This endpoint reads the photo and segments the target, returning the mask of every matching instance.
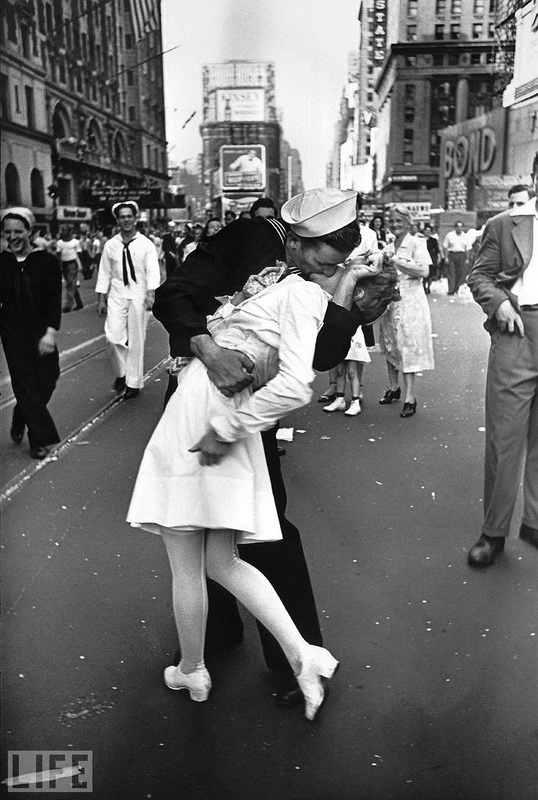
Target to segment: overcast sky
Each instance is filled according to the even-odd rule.
[[[346,82],[348,52],[358,49],[358,0],[162,0],[163,50],[178,46],[179,48],[164,56],[165,94],[170,162],[176,164],[201,152],[199,129],[202,119],[202,65],[233,59],[271,61],[275,64],[276,104],[282,111],[283,136],[301,153],[305,188],[325,185],[325,167],[333,140],[334,126],[338,116],[340,98]],[[182,131],[182,126],[193,111],[198,112]]]

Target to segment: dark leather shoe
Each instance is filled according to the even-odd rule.
[[[519,535],[521,540],[537,548],[538,548],[538,529],[533,528],[522,523]]]
[[[135,388],[129,387],[127,386],[123,395],[123,399],[127,400],[135,398],[140,394],[140,390]]]
[[[126,386],[126,381],[125,377],[119,377],[115,379],[113,388],[116,392],[120,393],[124,391]]]
[[[274,697],[274,701],[277,706],[288,708],[292,708],[304,703],[304,697],[297,683],[295,681],[294,684],[290,684],[289,688],[277,693]]]
[[[394,400],[400,399],[401,395],[401,389],[397,388],[396,390],[387,389],[384,394],[383,397],[379,400],[379,404],[390,404]]]
[[[416,412],[417,404],[416,399],[413,403],[405,402],[402,410],[400,414],[400,418],[405,418],[413,416]]]
[[[10,436],[12,440],[15,444],[20,444],[24,436],[25,428],[19,429],[12,425],[10,429]]]
[[[48,455],[48,450],[44,447],[35,447],[30,449],[30,455],[33,459],[42,460]]]
[[[505,543],[505,537],[489,537],[482,534],[479,540],[470,550],[468,556],[468,565],[475,567],[486,567],[493,564],[497,555],[504,551]]]
[[[336,398],[336,394],[337,393],[334,392],[330,393],[324,393],[320,395],[317,401],[319,403],[330,403]]]

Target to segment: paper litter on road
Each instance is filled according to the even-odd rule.
[[[294,428],[278,428],[276,435],[276,439],[281,441],[292,442],[293,440]]]

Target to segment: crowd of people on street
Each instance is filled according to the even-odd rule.
[[[441,241],[430,223],[416,227],[406,204],[395,204],[363,225],[358,194],[353,190],[311,189],[288,200],[279,211],[270,198],[259,198],[246,214],[211,217],[195,226],[172,220],[159,229],[141,228],[139,205],[128,198],[110,208],[117,226],[108,232],[62,225],[56,238],[35,234],[35,220],[29,208],[15,207],[2,210],[1,301],[0,332],[16,401],[9,435],[18,446],[27,430],[32,458],[43,459],[61,439],[47,407],[60,374],[56,337],[63,314],[83,307],[78,283],[96,275],[97,313],[103,318],[115,392],[126,400],[137,398],[143,388],[145,335],[151,311],[171,337],[165,410],[146,448],[135,483],[127,519],[132,526],[160,535],[164,543],[172,572],[173,608],[180,648],[177,662],[164,669],[164,683],[172,690],[186,689],[195,702],[206,701],[212,685],[203,657],[208,645],[240,642],[243,634],[237,599],[257,618],[266,665],[283,679],[275,702],[288,708],[304,702],[306,718],[313,721],[326,697],[326,683],[337,671],[338,660],[324,648],[315,601],[299,532],[286,516],[286,497],[276,436],[279,419],[310,402],[315,371],[328,373],[329,387],[319,399],[327,413],[361,414],[363,370],[375,345],[374,322],[389,376],[381,406],[402,399],[401,419],[417,414],[416,375],[435,368],[429,296],[432,282],[446,277],[448,295],[455,296],[465,281],[486,315],[491,347],[487,376],[484,523],[479,541],[467,554],[470,566],[489,567],[503,550],[514,509],[524,460],[524,502],[520,539],[538,548],[538,221],[536,197],[519,184],[510,191],[509,208],[472,233],[458,219]],[[535,193],[538,189],[538,153],[531,168]]]

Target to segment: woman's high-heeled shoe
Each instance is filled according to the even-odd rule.
[[[312,722],[326,698],[323,679],[331,679],[339,666],[339,662],[333,657],[329,651],[321,647],[310,645],[301,660],[301,671],[295,676],[305,700],[305,717]]]
[[[401,391],[400,386],[395,390],[387,389],[384,394],[383,397],[379,400],[379,404],[390,404],[394,400],[400,399]]]
[[[405,402],[402,410],[400,414],[400,418],[405,418],[413,416],[416,412],[417,405],[417,401],[415,400],[412,402]]]
[[[167,687],[173,690],[188,689],[192,701],[199,702],[207,701],[211,687],[211,679],[206,667],[200,667],[193,672],[186,674],[182,672],[180,666],[169,666],[164,671],[164,680]]]
[[[329,403],[336,398],[336,393],[335,389],[331,392],[330,387],[327,391],[320,395],[318,399],[318,403]],[[335,384],[330,384],[328,387],[335,386]]]

